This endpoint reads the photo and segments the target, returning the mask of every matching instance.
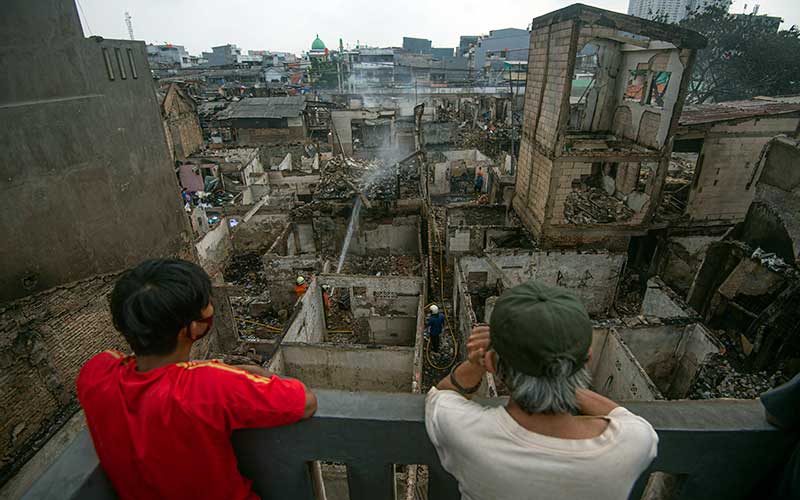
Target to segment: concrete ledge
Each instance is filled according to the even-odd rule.
[[[351,471],[351,498],[365,498],[364,494],[381,490],[381,484],[392,464],[429,464],[430,498],[449,500],[459,498],[455,482],[442,468],[424,429],[424,394],[357,393],[317,390],[320,408],[315,418],[285,427],[234,432],[233,441],[242,472],[255,480],[254,490],[264,498],[311,498],[311,482],[305,462],[316,459],[346,462]],[[659,456],[639,480],[630,498],[639,498],[650,472],[662,472],[680,477],[680,488],[676,499],[745,499],[764,474],[783,461],[792,444],[786,435],[767,424],[760,403],[754,400],[686,401],[629,402],[626,407],[651,422],[659,434]],[[30,499],[80,498],[85,499],[114,498],[114,494],[98,463],[88,432],[83,431],[23,498]],[[492,405],[504,404],[503,398],[483,401]]]

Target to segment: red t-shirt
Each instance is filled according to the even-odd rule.
[[[136,359],[132,356],[127,357],[116,351],[106,351],[95,356],[83,366],[77,380],[77,391],[100,462],[121,499],[181,498],[248,499],[258,498],[251,490],[252,481],[240,475],[230,439],[233,430],[245,428],[268,427],[294,423],[302,417],[305,405],[305,389],[299,381],[258,376],[217,361],[182,362],[143,372],[136,371]]]

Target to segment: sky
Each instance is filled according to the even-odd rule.
[[[541,0],[522,2],[515,0],[407,0],[401,4],[378,0],[306,0],[301,3],[244,0],[77,0],[85,35],[98,35],[108,38],[129,38],[123,15],[127,11],[131,14],[135,39],[155,43],[169,43],[185,46],[190,54],[198,55],[211,47],[231,43],[245,50],[265,50],[293,52],[298,55],[308,50],[317,33],[329,48],[336,48],[341,37],[346,48],[358,44],[373,46],[401,46],[403,35],[431,39],[434,47],[457,47],[460,35],[488,34],[489,30],[512,27],[525,29],[533,18],[576,2],[565,0]],[[800,0],[761,0],[759,13],[778,16],[784,19],[783,29],[800,24]],[[627,12],[627,0],[582,0],[586,4],[623,13]],[[751,11],[755,3],[735,0],[731,12]]]

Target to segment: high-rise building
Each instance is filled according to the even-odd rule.
[[[691,12],[697,11],[713,5],[718,5],[727,9],[731,4],[732,0],[629,0],[628,14],[647,19],[664,18],[665,22],[674,23],[680,22],[683,19]]]

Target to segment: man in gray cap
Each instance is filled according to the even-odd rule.
[[[504,292],[496,303],[489,326],[475,326],[468,341],[468,359],[457,366],[428,393],[426,403],[426,427],[444,468],[458,480],[463,499],[474,500],[571,499],[614,500],[627,498],[636,480],[656,456],[658,437],[649,423],[608,399],[587,389],[591,379],[585,366],[591,354],[592,328],[590,319],[581,302],[567,290],[530,281]],[[506,407],[486,407],[470,400],[488,370],[509,389],[510,399]]]

